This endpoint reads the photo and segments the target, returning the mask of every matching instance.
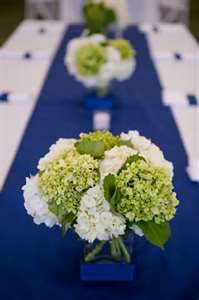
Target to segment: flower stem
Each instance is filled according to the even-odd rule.
[[[104,88],[98,88],[97,91],[97,96],[100,97],[105,97],[106,96],[108,92],[108,88],[106,87],[102,87]]]
[[[110,246],[111,254],[113,257],[113,258],[117,258],[117,253],[114,240],[112,240],[109,242]]]
[[[117,240],[121,250],[124,256],[125,261],[128,263],[131,261],[131,258],[125,245],[122,239],[120,238],[117,239]]]
[[[85,262],[89,262],[93,260],[97,254],[101,251],[105,243],[105,241],[100,241],[94,248],[92,251],[87,254],[84,258]]]
[[[114,241],[117,254],[118,259],[120,259],[122,254],[121,253],[120,244],[119,246],[118,239],[116,238],[114,238]]]
[[[114,258],[118,260],[121,258],[121,252],[120,247],[118,243],[117,238],[113,238],[109,243],[110,243],[111,254],[113,257]]]

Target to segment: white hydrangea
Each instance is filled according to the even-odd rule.
[[[49,151],[44,157],[40,159],[38,165],[38,169],[41,171],[45,170],[49,163],[56,159],[57,158],[65,151],[71,150],[74,149],[74,145],[76,141],[76,139],[66,139],[60,138],[57,142],[50,147]]]
[[[138,131],[130,131],[127,133],[121,133],[120,138],[126,141],[131,141],[134,147],[148,162],[154,164],[152,165],[164,167],[168,169],[171,175],[172,178],[173,176],[173,164],[165,159],[163,153],[160,149],[159,147],[154,144],[148,139],[143,136],[140,135]]]
[[[110,45],[105,47],[106,58],[106,62],[102,65],[98,74],[91,76],[85,76],[81,75],[77,72],[76,65],[76,54],[79,48],[89,43],[96,44],[106,41],[106,37],[101,34],[96,34],[89,36],[82,36],[78,38],[72,39],[69,43],[66,50],[65,61],[65,65],[67,66],[69,73],[73,75],[79,81],[88,88],[107,88],[113,79],[117,79],[117,80],[121,81],[125,80],[131,76],[135,69],[136,64],[134,58],[125,60],[123,60],[118,50]]]
[[[117,65],[117,71],[115,75],[115,78],[119,81],[123,81],[131,77],[131,76],[135,70],[136,64],[136,63],[135,59],[129,59],[125,60],[121,60],[120,63],[120,64]]]
[[[51,228],[55,225],[58,225],[58,220],[56,216],[51,212],[49,211],[48,206],[46,201],[39,191],[38,188],[38,176],[35,176],[30,178],[26,178],[26,183],[22,188],[25,201],[24,204],[28,214],[32,216],[34,221],[37,225],[44,223],[47,226]]]
[[[127,146],[123,145],[124,146],[116,146],[114,147],[110,150],[105,151],[104,155],[104,159],[101,161],[100,166],[100,171],[101,179],[102,179],[109,174],[116,174],[125,162],[127,159],[129,157],[133,155],[137,154],[137,151]]]
[[[99,184],[94,187],[89,189],[86,193],[81,199],[80,208],[77,217],[77,222],[74,226],[75,230],[80,237],[92,243],[95,239],[102,240],[110,240],[113,236],[116,237],[125,233],[125,227],[126,229],[125,221],[122,217],[113,215],[110,209],[109,203],[104,199],[103,192]]]
[[[107,81],[103,82],[103,77],[101,80],[100,76],[82,76],[77,72],[76,65],[76,54],[79,48],[89,43],[94,44],[98,44],[106,40],[105,36],[101,34],[93,34],[95,35],[87,36],[83,36],[73,39],[69,42],[66,50],[65,61],[65,65],[67,66],[69,73],[70,73],[75,76],[77,80],[83,83],[86,87],[90,88],[96,85],[99,78],[100,80],[98,84],[99,87],[103,87],[107,85]]]

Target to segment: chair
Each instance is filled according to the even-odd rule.
[[[188,25],[189,21],[189,0],[160,0],[161,22],[181,22],[187,25]]]
[[[63,21],[65,21],[66,24],[72,24],[70,23],[76,24],[74,23],[79,23],[83,22],[82,7],[84,3],[84,0],[59,0],[59,19]]]
[[[25,16],[26,18],[35,19],[56,19],[58,14],[58,1],[56,0],[26,0],[25,3]]]

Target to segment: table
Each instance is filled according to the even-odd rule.
[[[79,281],[79,262],[82,245],[70,231],[63,240],[58,227],[50,230],[43,226],[37,227],[25,212],[21,190],[25,177],[36,172],[37,161],[54,141],[60,137],[77,137],[80,132],[92,130],[92,112],[85,109],[80,103],[85,89],[67,73],[63,64],[63,58],[68,41],[81,33],[81,26],[70,27],[64,36],[53,60],[32,115],[27,127],[6,181],[0,194],[0,238],[1,242],[0,253],[0,295],[4,300],[21,299],[75,299],[99,299],[109,297],[113,299],[159,299],[168,300],[197,299],[198,295],[199,241],[199,234],[197,230],[199,207],[198,199],[199,191],[199,185],[193,183],[189,180],[185,171],[187,163],[187,155],[176,123],[169,106],[163,106],[161,99],[161,84],[153,61],[150,57],[150,53],[145,35],[135,27],[131,27],[126,31],[125,35],[135,46],[137,50],[137,69],[132,79],[114,87],[114,93],[120,100],[119,109],[113,110],[111,129],[115,134],[132,129],[137,129],[143,134],[149,137],[163,149],[167,158],[175,163],[175,187],[181,202],[176,218],[171,223],[173,235],[165,250],[161,251],[138,237],[135,243],[135,256],[136,278],[132,284],[84,284]]]

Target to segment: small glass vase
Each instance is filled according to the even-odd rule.
[[[104,87],[93,89],[88,90],[84,98],[84,104],[87,109],[98,110],[96,109],[105,110],[109,110],[113,108],[114,104],[114,99],[113,95],[110,92],[109,86],[105,87]]]
[[[133,252],[133,234],[129,234],[128,238],[118,237],[120,238],[114,238],[109,241],[98,241],[94,243],[85,245],[83,258],[80,267],[80,277],[82,281],[132,281],[134,277]]]

